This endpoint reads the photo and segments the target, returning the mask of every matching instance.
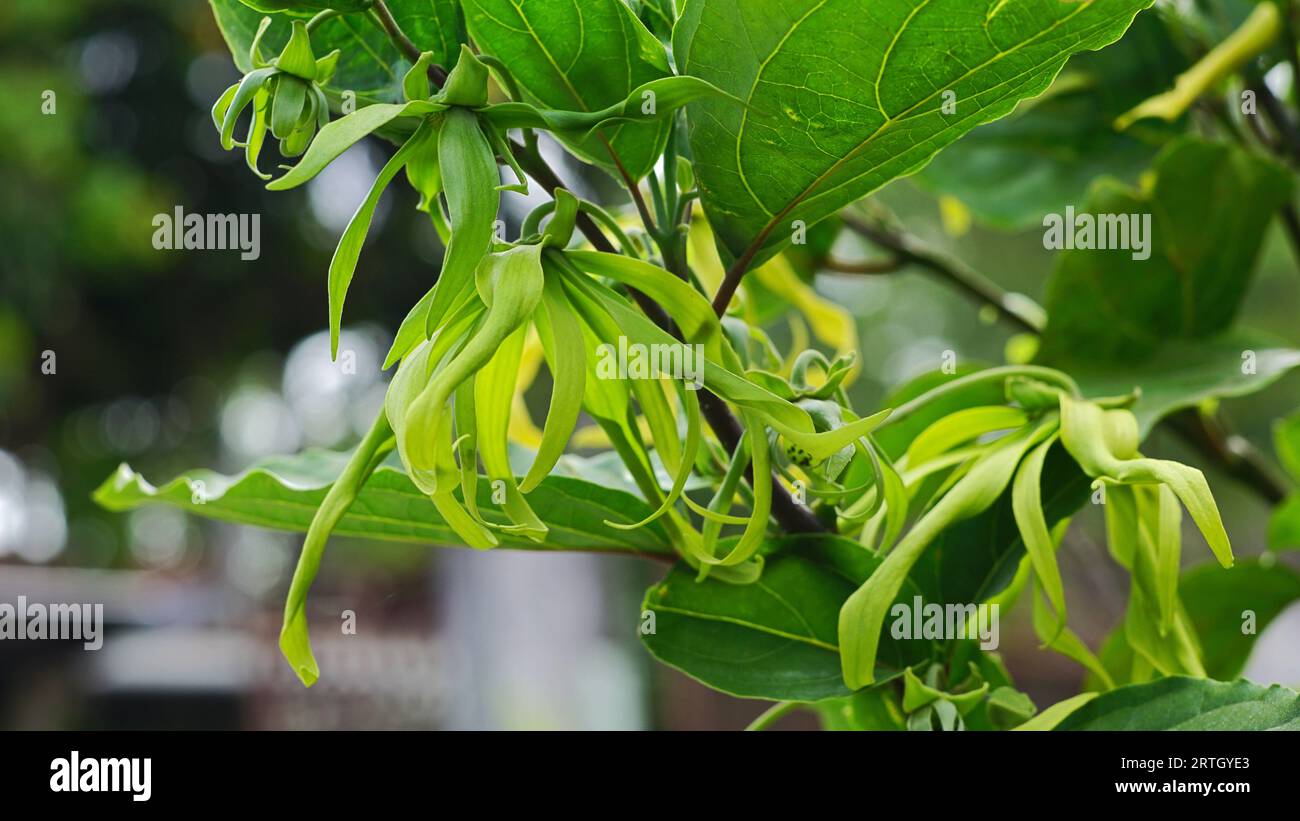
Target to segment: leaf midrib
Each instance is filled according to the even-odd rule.
[[[818,177],[771,218],[740,258],[752,258],[763,245],[779,223],[790,213],[811,196],[824,181],[853,159],[894,123],[903,121],[919,107],[934,99],[940,91],[936,90],[895,116],[888,115],[882,108],[879,113],[886,118],[880,126]],[[1000,50],[994,57],[972,68],[948,85],[957,85],[1006,56],[1014,53],[1063,25],[1092,6],[1095,0],[1085,0],[1077,9],[1031,37],[1004,51]],[[750,109],[747,105],[737,137],[737,169],[754,201],[765,214],[771,215],[771,211],[753,192],[744,176],[743,166],[740,161],[740,148]],[[751,102],[761,80],[763,68],[768,64],[797,25],[796,24],[763,64],[756,76],[747,99],[747,104]],[[878,169],[878,164],[853,178],[858,179]],[[1041,68],[1042,63],[1032,69],[1018,74],[1017,79]],[[825,1],[798,22],[800,23],[813,13],[824,7]],[[990,91],[1008,84],[1004,82],[985,90]]]

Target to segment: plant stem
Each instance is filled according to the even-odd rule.
[[[415,63],[419,59],[421,51],[402,30],[383,0],[376,0],[367,15],[389,38],[410,62]],[[440,88],[445,81],[447,75],[446,70],[439,66],[431,65],[428,71],[430,79],[434,86]]]
[[[313,32],[323,23],[332,18],[342,13],[333,9],[326,9],[321,11],[314,16],[307,22],[306,27],[309,34]]]
[[[1276,139],[1270,138],[1255,116],[1246,117],[1258,141],[1268,150],[1294,167],[1300,165],[1300,128],[1287,113],[1283,105],[1272,93],[1258,72],[1248,74],[1248,85],[1255,93],[1257,102],[1277,134]],[[1288,203],[1281,210],[1283,226],[1295,257],[1300,263],[1300,217],[1293,203]],[[1240,134],[1235,134],[1239,142],[1245,142]],[[1294,82],[1300,83],[1300,74]]]
[[[780,719],[803,706],[800,702],[784,701],[775,704],[755,719],[746,727],[746,731],[761,731],[770,729]]]
[[[753,242],[735,261],[727,271],[721,284],[712,302],[712,306],[716,315],[721,318],[726,312],[734,295],[766,237],[761,237]]]

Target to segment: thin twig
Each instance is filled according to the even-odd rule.
[[[775,704],[755,719],[746,727],[746,731],[761,731],[769,729],[783,717],[803,706],[800,702],[782,701]]]
[[[1041,333],[1046,324],[1041,311],[1027,297],[1007,292],[964,263],[925,246],[909,236],[872,225],[848,213],[844,213],[840,215],[845,225],[874,244],[892,253],[900,262],[917,266],[935,275],[981,302],[995,308],[1001,317],[1027,332]]]
[[[858,275],[875,275],[896,273],[905,263],[902,259],[895,257],[886,260],[850,262],[833,257],[827,257],[820,262],[820,266],[826,270],[834,273]]]
[[[372,18],[407,59],[414,64],[421,57],[421,51],[404,32],[396,21],[384,0],[376,0],[371,8],[373,14]],[[434,86],[440,88],[445,81],[447,74],[445,69],[436,65],[431,65],[428,70],[430,79]]]

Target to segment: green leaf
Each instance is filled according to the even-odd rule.
[[[294,456],[270,458],[233,477],[204,470],[190,471],[157,488],[125,464],[96,491],[93,498],[102,506],[117,513],[149,504],[166,504],[205,518],[288,531],[305,532],[315,512],[346,461],[348,455],[311,449]],[[569,477],[554,476],[542,481],[528,499],[550,530],[544,545],[509,533],[500,534],[504,546],[534,550],[569,550],[670,555],[674,552],[663,529],[655,523],[631,532],[608,527],[605,520],[631,524],[651,512],[646,503],[629,493]],[[377,469],[334,530],[335,535],[458,547],[462,541],[396,463],[386,462]],[[493,509],[490,486],[480,482],[479,502],[490,521],[508,525],[506,518]]]
[[[1300,413],[1295,413],[1285,418],[1277,421],[1274,426],[1274,445],[1279,460],[1294,481],[1300,483]]]
[[[1187,63],[1158,14],[1140,14],[1122,40],[1098,53],[1086,52],[1075,55],[1043,96],[1023,102],[1012,116],[978,128],[937,156],[915,179],[926,189],[956,197],[984,222],[999,228],[1022,229],[1040,226],[1044,214],[1062,213],[1067,206],[1080,204],[1094,180],[1105,175],[1133,183],[1151,163],[1164,139],[1174,133],[1174,128],[1144,128],[1140,134],[1116,132],[1112,120],[1142,100],[1169,86]]]
[[[1300,574],[1268,557],[1243,561],[1227,571],[1213,563],[1202,564],[1185,572],[1180,583],[1179,592],[1199,636],[1207,675],[1218,680],[1232,680],[1241,674],[1258,635],[1285,609],[1300,598]],[[1250,624],[1246,622],[1247,610],[1252,617]]]
[[[831,536],[794,536],[776,542],[760,580],[750,585],[732,585],[710,578],[697,583],[695,571],[682,563],[647,593],[642,608],[655,614],[654,632],[643,631],[641,638],[654,657],[715,689],[740,697],[809,702],[850,695],[840,673],[837,620],[841,604],[881,563],[855,543]],[[928,658],[932,644],[924,641],[895,641],[886,634],[882,641],[876,678],[882,682],[901,674],[901,668]],[[899,599],[909,601],[918,591],[905,585]]]
[[[1011,0],[989,4],[958,0],[880,0],[865,7],[859,0],[693,0],[685,5],[674,33],[674,56],[681,73],[698,76],[749,103],[745,108],[705,100],[688,108],[695,165],[707,212],[725,259],[741,257],[754,244],[756,265],[788,243],[795,220],[813,224],[894,179],[921,170],[935,154],[977,126],[1009,114],[1020,100],[1044,92],[1072,53],[1102,47],[1119,38],[1150,0],[1097,0],[1087,3],[1064,3],[1057,0]]]
[[[533,0],[525,4],[512,0],[462,0],[468,28],[479,48],[507,64],[526,100],[540,107],[565,111],[594,112],[623,102],[636,87],[670,75],[665,49],[621,0]],[[583,159],[616,173],[620,162],[633,179],[640,179],[653,167],[667,140],[668,122],[617,125],[585,139],[561,138],[569,149]]]
[[[888,688],[880,687],[860,691],[846,698],[823,700],[814,706],[820,718],[823,730],[842,731],[906,730],[906,718],[897,702],[897,698]]]
[[[351,91],[359,102],[397,102],[401,100],[402,80],[411,64],[381,30],[362,14],[344,14],[325,21],[310,35],[315,54],[326,54],[337,48],[341,50],[338,66],[328,86],[338,92]],[[467,39],[458,3],[454,0],[387,0],[387,4],[399,26],[420,49],[434,52],[434,62],[446,66],[453,64],[461,46]],[[240,71],[250,72],[249,48],[264,16],[238,0],[210,0],[215,18]],[[292,16],[272,14],[273,23],[263,38],[264,57],[277,54],[289,40]]]
[[[1175,341],[1165,345],[1153,356],[1128,361],[1110,362],[1063,360],[1055,363],[1075,377],[1086,396],[1122,396],[1139,389],[1141,394],[1131,409],[1138,420],[1140,436],[1144,439],[1160,420],[1178,410],[1197,406],[1206,400],[1247,396],[1263,390],[1300,364],[1300,349],[1291,348],[1276,339],[1255,332],[1233,331],[1210,339],[1187,342]]]
[[[1045,364],[1122,363],[1126,368],[1156,353],[1170,341],[1205,340],[1229,328],[1250,283],[1255,262],[1274,214],[1291,194],[1290,175],[1274,163],[1237,147],[1187,138],[1170,145],[1155,163],[1155,183],[1147,191],[1102,180],[1094,189],[1083,212],[1092,215],[1141,215],[1146,249],[1063,250],[1047,287],[1048,326],[1043,336],[1039,359]],[[1065,236],[1074,232],[1074,225],[1064,225]],[[1134,259],[1149,251],[1150,259]],[[1129,245],[1136,245],[1136,236],[1129,236]]]
[[[1292,493],[1282,504],[1275,508],[1270,518],[1268,533],[1268,543],[1270,550],[1289,550],[1300,549],[1300,493]]]
[[[1277,685],[1266,688],[1244,680],[1228,683],[1179,676],[1160,679],[1150,683],[1126,686],[1101,695],[1074,711],[1057,725],[1056,730],[1300,730],[1300,694]]]

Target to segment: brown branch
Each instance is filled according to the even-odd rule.
[[[859,275],[877,275],[894,273],[904,266],[904,261],[897,257],[886,260],[851,262],[832,257],[828,257],[820,261],[821,267],[833,273]]]
[[[1188,408],[1168,418],[1165,423],[1197,451],[1219,463],[1224,472],[1255,491],[1271,505],[1280,504],[1288,495],[1288,489],[1276,476],[1260,453],[1244,438],[1228,432],[1217,418]]]
[[[396,21],[384,0],[375,0],[372,10],[374,14],[372,18],[407,59],[414,64],[418,61],[422,52],[404,32]],[[430,80],[435,88],[441,88],[447,77],[447,72],[443,67],[436,65],[431,65],[428,70]]]
[[[889,251],[901,265],[914,265],[935,275],[940,279],[965,292],[976,300],[994,307],[1001,317],[1026,332],[1041,333],[1044,325],[1043,319],[1031,310],[1029,301],[1007,292],[962,262],[923,245],[911,237],[872,225],[850,214],[842,213],[841,218],[848,228],[876,245]]]

